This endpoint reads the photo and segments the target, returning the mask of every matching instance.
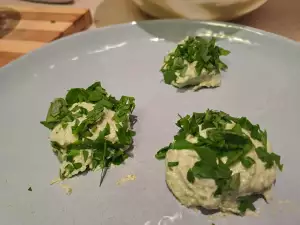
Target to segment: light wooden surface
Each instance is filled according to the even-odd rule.
[[[46,6],[40,7],[30,5],[26,6],[6,5],[2,5],[0,8],[0,15],[1,19],[0,26],[0,67],[15,59],[29,52],[42,46],[47,43],[64,36],[81,31],[88,28],[92,22],[92,18],[88,9]]]

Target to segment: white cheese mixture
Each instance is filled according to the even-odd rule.
[[[185,59],[184,64],[185,66],[186,64],[186,69],[181,72],[177,71],[175,74],[176,76],[176,80],[172,82],[172,85],[176,87],[181,88],[187,86],[194,86],[192,90],[197,90],[203,87],[216,87],[220,86],[221,82],[221,75],[216,73],[215,71],[209,72],[207,70],[203,69],[200,75],[197,74],[195,66],[197,65],[197,61],[195,61],[191,63],[188,63]]]
[[[178,88],[182,88],[188,86],[193,86],[193,90],[195,91],[203,87],[217,87],[221,85],[221,77],[220,72],[226,70],[227,66],[219,57],[229,55],[230,51],[224,49],[216,45],[216,41],[213,37],[209,40],[198,36],[187,36],[184,40],[180,41],[176,47],[165,56],[163,65],[161,71],[164,75],[165,83],[170,84]]]
[[[109,124],[110,126],[110,134],[106,136],[106,139],[114,143],[118,140],[116,132],[117,130],[116,124],[114,120],[113,119],[115,112],[111,110],[109,110],[105,108],[103,112],[104,112],[104,114],[103,119],[98,122],[95,130],[90,130],[93,134],[90,138],[91,140],[95,140],[98,136],[101,131],[105,129],[106,125]],[[74,126],[75,122],[76,121],[72,121],[67,123],[67,127],[65,128],[62,127],[62,124],[58,124],[52,131],[50,135],[50,141],[52,141],[56,142],[62,146],[66,146],[78,140],[78,137],[72,133],[72,126]],[[72,105],[70,109],[72,109],[76,106],[79,106],[84,108],[88,110],[89,111],[93,110],[94,106],[94,104],[82,102],[83,103],[76,103]],[[86,117],[84,114],[82,117],[78,118],[81,123]]]
[[[234,165],[230,169],[232,170],[233,174],[240,173],[240,185],[234,196],[223,198],[225,197],[215,197],[214,194],[217,189],[214,179],[198,179],[196,178],[194,183],[190,183],[187,179],[187,172],[199,159],[198,154],[193,150],[168,150],[166,157],[166,182],[173,193],[182,204],[191,207],[201,206],[208,209],[219,209],[230,212],[239,213],[238,206],[236,200],[237,197],[249,195],[256,193],[257,194],[263,194],[271,188],[276,178],[276,169],[275,165],[269,169],[265,169],[265,165],[258,157],[254,148],[247,154],[255,161],[251,168],[247,169],[240,162]],[[260,142],[251,138],[249,132],[243,129],[243,132],[249,137],[256,148],[264,145]],[[188,134],[186,140],[192,143],[196,143],[198,139]],[[179,165],[174,167],[168,167],[168,162],[176,162],[179,161]],[[206,130],[201,130],[201,124],[199,130],[202,137],[206,138]],[[231,129],[234,125],[234,123],[230,124],[227,124],[226,129]],[[271,152],[270,144],[268,142],[268,152]],[[221,160],[226,162],[226,157]]]
[[[117,132],[117,128],[116,123],[113,119],[115,112],[111,110],[105,108],[103,111],[104,115],[102,119],[97,122],[95,129],[91,129],[92,136],[88,139],[94,140],[98,137],[100,132],[104,130],[107,124],[111,125],[110,126],[110,134],[105,136],[106,140],[110,141],[110,142],[114,143],[118,141]],[[50,136],[50,141],[57,142],[60,146],[64,147],[77,141],[78,137],[72,133],[72,127],[75,123],[75,121],[71,121],[73,122],[68,122],[65,128],[60,123],[51,131]],[[60,171],[67,177],[72,176],[79,173],[84,171],[88,168],[92,169],[92,165],[93,151],[89,150],[84,150],[89,154],[85,162],[84,157],[82,150],[79,155],[78,155],[73,158],[73,163],[81,163],[82,166],[78,169],[74,169],[70,174],[65,168],[71,163],[64,160],[65,154],[62,154],[61,157],[63,161],[60,167]],[[93,110],[94,104],[83,102],[79,103],[76,103],[71,106],[70,110],[77,106],[83,107],[89,111]],[[84,115],[77,119],[81,122],[87,117]],[[74,114],[77,112],[73,112]]]

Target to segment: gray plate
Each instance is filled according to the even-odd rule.
[[[190,225],[209,224],[209,217],[198,211],[187,209],[179,204],[166,187],[164,179],[164,163],[153,158],[156,151],[170,142],[177,129],[174,124],[177,119],[177,113],[183,114],[210,109],[223,110],[235,116],[245,116],[267,130],[275,152],[281,154],[284,165],[284,173],[279,173],[272,200],[268,205],[261,201],[256,203],[260,214],[256,217],[242,217],[232,216],[216,219],[216,225],[265,224],[300,224],[299,165],[299,152],[300,68],[300,49],[297,43],[275,35],[249,28],[225,23],[176,20],[126,24],[90,31],[59,40],[23,57],[0,70],[0,141],[1,145],[0,168],[0,225],[51,225],[55,224],[68,225],[164,225],[175,224]],[[128,160],[125,165],[110,170],[101,188],[98,187],[100,172],[92,172],[67,181],[68,185],[73,188],[73,195],[67,196],[59,185],[49,185],[50,181],[58,175],[58,162],[51,150],[48,138],[48,130],[38,123],[45,118],[50,101],[55,97],[64,96],[68,89],[74,87],[85,87],[99,79],[111,94],[118,96],[123,94],[135,96],[137,105],[134,114],[138,116],[138,123],[134,126],[137,133],[135,139],[134,158]],[[165,53],[187,35],[217,36],[219,45],[231,50],[232,54],[224,59],[230,69],[223,74],[222,87],[215,89],[207,89],[196,92],[188,91],[181,93],[174,88],[163,83],[159,70]],[[137,180],[116,186],[116,181],[129,174],[136,174]],[[27,190],[31,185],[33,192]]]

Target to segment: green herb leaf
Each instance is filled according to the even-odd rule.
[[[265,168],[268,169],[272,167],[273,167],[274,163],[274,161],[272,155],[268,152],[267,151],[264,147],[259,147],[255,149],[257,155],[261,161],[265,163]]]
[[[241,161],[242,165],[246,168],[249,169],[247,168],[251,168],[251,167],[255,162],[251,157],[247,156],[241,159]]]
[[[52,148],[56,149],[57,150],[63,149],[62,148],[57,142],[51,141],[51,144]]]
[[[174,167],[179,165],[179,164],[178,160],[177,162],[168,162],[168,167]]]
[[[82,102],[87,102],[89,96],[86,90],[82,88],[74,88],[69,90],[66,96],[66,101],[69,106],[71,106],[75,103]]]
[[[187,179],[190,183],[194,183],[195,182],[195,178],[192,170],[190,168],[187,173]]]
[[[72,157],[80,155],[80,150],[75,149],[71,149],[67,154],[68,156],[72,156]]]
[[[89,154],[89,152],[85,150],[82,151],[82,152],[84,159],[85,163],[87,161]]]
[[[76,170],[81,168],[82,166],[82,164],[80,163],[74,163],[73,165]]]
[[[274,153],[271,153],[271,156],[273,160],[276,164],[280,171],[284,170],[283,169],[283,164],[281,164],[280,159],[281,161],[281,157],[278,155]]]
[[[32,192],[32,187],[30,187],[29,186],[28,191]]]
[[[176,124],[179,128],[178,134],[174,137],[174,141],[168,146],[162,149],[156,154],[156,158],[161,159],[165,159],[167,151],[178,150],[194,150],[198,155],[199,159],[187,173],[187,178],[190,182],[194,182],[195,178],[202,179],[213,179],[217,185],[217,189],[214,194],[215,196],[227,194],[238,189],[240,185],[240,173],[233,174],[230,168],[237,163],[241,163],[246,169],[250,168],[256,162],[247,154],[255,149],[258,156],[265,164],[266,168],[270,168],[275,164],[281,169],[280,157],[274,153],[269,153],[266,151],[267,143],[267,133],[261,130],[259,125],[253,125],[247,118],[243,117],[239,118],[233,117],[221,111],[208,110],[204,113],[193,113],[193,115],[179,116],[180,117]],[[251,138],[261,141],[265,147],[255,148]],[[235,124],[232,129],[228,129],[228,125]],[[193,143],[186,141],[193,138]]]
[[[244,135],[243,131],[242,130],[242,126],[241,128],[240,124],[235,124],[235,125],[232,129],[233,132],[239,134],[240,135]]]
[[[178,140],[176,141],[170,145],[170,149],[182,150],[183,149],[194,149],[195,147],[196,146],[191,143],[185,140]]]
[[[112,109],[114,105],[109,101],[105,99],[101,99],[103,100],[99,100],[95,106],[95,108],[100,108],[98,107],[103,108],[104,108],[104,107],[108,109]]]
[[[81,122],[78,126],[74,128],[73,133],[73,134],[78,135],[80,139],[84,137],[85,135],[83,134],[88,134],[85,132],[89,132],[89,130],[90,126],[94,124],[102,118],[103,114],[103,108],[99,108],[97,109],[95,108],[87,114],[86,119]]]
[[[260,141],[261,141],[262,137],[261,131],[259,125],[253,125],[251,131],[251,137]]]
[[[41,121],[41,124],[52,130],[56,125],[60,123],[62,119],[70,113],[67,107],[67,104],[65,100],[61,98],[58,98],[51,102],[49,110],[45,121]]]
[[[170,84],[175,81],[178,75],[181,76],[187,68],[187,63],[191,63],[196,62],[196,73],[200,76],[203,70],[210,72],[214,71],[218,73],[222,70],[226,70],[227,66],[220,60],[220,56],[226,56],[231,52],[215,45],[216,41],[214,37],[210,40],[207,40],[201,37],[195,36],[197,37],[187,37],[183,43],[178,44],[175,50],[171,52],[166,56],[164,60],[164,64],[161,69],[161,71],[163,74],[165,83]]]
[[[238,189],[240,186],[240,173],[237,173],[233,174],[230,180],[230,182],[229,186],[230,190],[238,190]]]
[[[245,214],[245,213],[247,210],[248,209],[252,211],[255,211],[256,209],[253,203],[254,203],[255,199],[256,200],[254,196],[242,196],[237,199],[238,204],[239,204],[238,208],[241,214]]]
[[[165,83],[167,84],[171,84],[173,80],[174,82],[176,79],[175,71],[164,71],[163,74]]]
[[[221,48],[219,49],[220,55],[227,56],[229,53],[230,55],[230,51],[228,50],[227,50]]]
[[[104,99],[104,100],[107,99],[107,94],[106,90],[102,87],[100,82],[96,82],[89,87],[86,90],[88,94],[88,101],[91,102],[97,102]]]
[[[60,176],[62,179],[69,178],[75,175],[78,171],[74,172],[74,170],[82,169],[82,164],[73,159],[78,156],[83,157],[84,163],[90,163],[85,169],[107,168],[112,164],[118,165],[124,162],[128,157],[127,150],[132,143],[135,132],[131,130],[131,125],[130,116],[135,107],[135,100],[133,97],[123,96],[118,100],[114,97],[108,94],[102,86],[100,82],[96,82],[87,88],[74,88],[69,90],[65,98],[60,98],[56,99],[51,103],[46,120],[41,123],[50,129],[52,129],[59,124],[65,129],[72,121],[72,132],[79,140],[66,146],[60,146],[57,142],[52,142],[53,150],[57,155],[62,163],[66,162],[65,167],[60,169]],[[107,110],[115,111],[113,119],[117,127],[116,131],[118,138],[115,143],[106,140],[110,132],[110,125],[107,123],[104,129],[99,134],[95,141],[90,138],[98,130],[98,126]],[[82,102],[94,104],[93,110],[89,111],[84,107],[79,104],[75,105],[73,104]]]
[[[155,156],[156,158],[156,159],[160,160],[165,159],[167,151],[169,150],[169,146],[167,146],[163,148],[158,151]]]

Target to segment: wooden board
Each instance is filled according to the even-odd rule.
[[[51,6],[39,7],[29,7],[9,5],[0,6],[0,67],[19,57],[52,41],[61,37],[87,29],[92,24],[92,20],[90,12],[88,9],[65,7],[55,7]]]

